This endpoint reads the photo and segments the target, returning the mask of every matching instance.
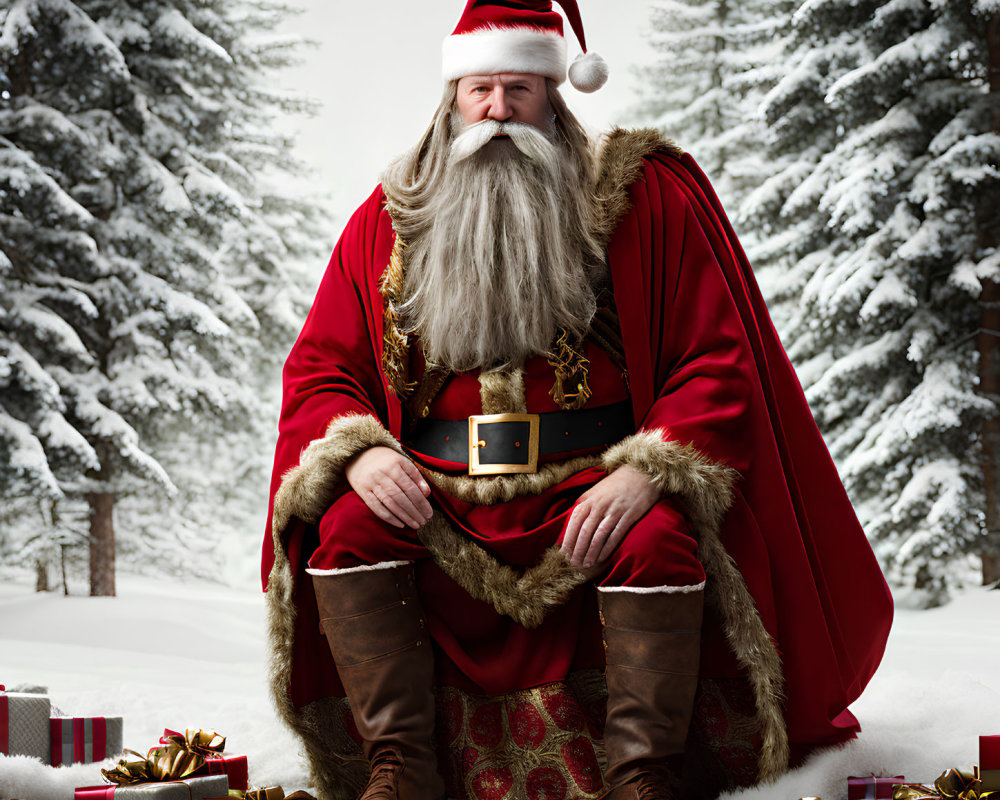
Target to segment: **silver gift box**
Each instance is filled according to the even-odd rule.
[[[45,765],[50,763],[50,718],[51,704],[49,699],[46,695],[14,693],[0,693],[0,724],[6,724],[8,748],[2,751],[9,755],[24,755],[39,758]]]
[[[190,778],[176,782],[150,783],[119,787],[114,792],[114,800],[176,800],[206,800],[206,798],[225,798],[229,791],[228,778],[224,775],[195,778]]]

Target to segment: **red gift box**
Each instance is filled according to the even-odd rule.
[[[205,764],[190,775],[193,777],[211,775],[227,775],[230,789],[246,791],[249,787],[248,772],[248,761],[247,756],[228,757],[219,755],[206,757]],[[163,735],[159,741],[161,745],[169,744],[172,737],[184,738],[183,734],[165,728]]]
[[[901,776],[889,777],[871,775],[864,777],[848,777],[848,800],[891,800],[893,793],[893,785],[905,783],[905,778]]]
[[[980,791],[1000,791],[1000,735],[979,736],[979,758],[978,771],[981,782]]]

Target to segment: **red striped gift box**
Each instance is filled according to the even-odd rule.
[[[97,762],[120,755],[122,751],[123,735],[123,721],[121,717],[51,717],[50,722],[51,762],[53,766]]]

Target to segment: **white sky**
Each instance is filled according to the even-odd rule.
[[[442,39],[453,31],[466,0],[360,0],[290,0],[305,11],[288,21],[283,32],[304,35],[318,44],[304,52],[306,64],[284,74],[283,86],[323,103],[318,118],[292,123],[299,142],[298,155],[315,170],[315,190],[330,194],[336,218],[334,235],[338,235],[350,214],[369,195],[388,162],[414,144],[425,129],[441,96],[440,53]],[[579,0],[589,50],[599,52],[609,63],[611,74],[607,85],[592,95],[581,94],[565,83],[562,90],[573,110],[594,130],[605,130],[636,102],[634,64],[650,62],[652,54],[644,33],[649,14],[648,0]],[[580,51],[569,25],[565,24],[570,60]]]

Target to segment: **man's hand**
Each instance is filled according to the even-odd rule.
[[[628,465],[623,465],[594,485],[580,496],[571,514],[560,549],[569,559],[571,564],[592,577],[600,572],[604,563],[611,555],[629,530],[661,497],[661,493],[647,475]]]
[[[407,526],[416,529],[428,521],[433,513],[428,499],[430,487],[411,460],[393,449],[382,446],[374,446],[354,457],[345,467],[345,477],[352,488],[379,518],[397,527]]]

